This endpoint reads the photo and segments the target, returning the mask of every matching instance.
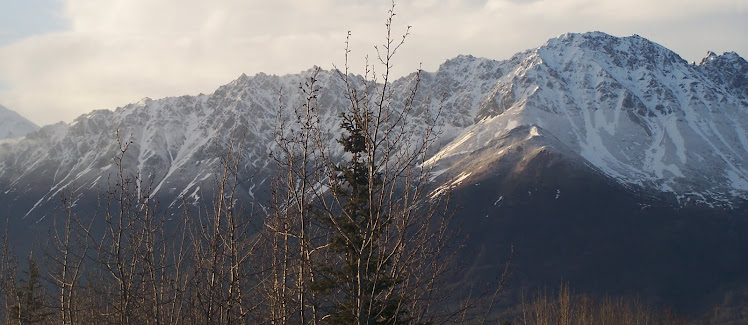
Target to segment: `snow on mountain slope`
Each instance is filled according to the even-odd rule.
[[[718,55],[710,51],[704,59],[700,62],[699,67],[708,77],[711,80],[717,84],[724,86],[726,90],[741,98],[744,105],[748,105],[748,62],[743,58],[734,52],[727,52],[722,55]]]
[[[261,74],[251,77],[244,75],[208,95],[186,96],[156,100],[147,99],[113,110],[99,110],[81,116],[68,125],[63,123],[46,126],[17,143],[0,147],[0,201],[12,204],[34,197],[32,204],[17,207],[27,216],[44,217],[47,211],[59,207],[59,199],[62,194],[85,191],[100,192],[113,185],[118,169],[115,158],[127,147],[122,163],[126,175],[136,175],[152,185],[152,196],[162,198],[161,206],[178,207],[182,202],[195,203],[203,196],[210,195],[223,155],[232,142],[242,148],[240,155],[242,172],[246,174],[247,179],[242,185],[246,191],[245,197],[265,203],[273,164],[268,155],[274,143],[279,107],[287,120],[303,105],[304,95],[299,89],[314,73],[315,68],[298,74],[279,77]],[[344,82],[337,71],[320,71],[316,76],[318,87],[323,90],[318,97],[320,109],[318,113],[322,129],[335,129],[339,123],[338,116],[345,105]],[[418,116],[411,116],[414,133],[421,129],[425,112],[421,111]],[[408,78],[403,78],[397,90],[397,96],[403,96],[409,84]],[[351,77],[361,82],[360,77]]]
[[[735,198],[745,198],[748,191],[748,103],[746,61],[733,53],[710,55],[699,65],[688,64],[676,54],[639,36],[620,38],[595,32],[583,34],[566,34],[502,62],[462,55],[443,63],[435,73],[424,72],[410,120],[413,136],[419,136],[431,115],[439,111],[440,134],[430,163],[451,182],[469,172],[456,162],[469,157],[475,161],[497,161],[512,144],[505,139],[533,137],[533,146],[549,146],[629,186],[672,193],[682,202],[728,202]],[[303,104],[303,94],[298,89],[312,74],[312,70],[293,75],[273,76],[262,74],[250,77],[244,75],[210,94],[143,101],[110,111],[102,110],[81,116],[69,125],[61,124],[47,126],[16,143],[0,146],[0,201],[12,203],[32,199],[25,215],[32,215],[44,205],[57,204],[58,196],[68,190],[101,190],[115,171],[114,159],[123,145],[130,143],[123,163],[128,172],[152,180],[154,193],[169,199],[167,205],[198,201],[208,191],[221,157],[232,139],[242,139],[242,164],[249,177],[246,185],[247,197],[264,200],[273,166],[267,154],[273,142],[279,104],[287,117]],[[320,121],[326,129],[338,125],[337,115],[345,105],[343,81],[335,71],[320,71]],[[395,104],[406,98],[416,79],[414,74],[392,82]],[[506,137],[514,130],[522,130],[522,136]],[[489,147],[500,140],[501,147]]]
[[[40,128],[37,125],[21,116],[17,113],[1,105],[0,106],[0,140],[19,138],[23,136]]]
[[[280,77],[261,74],[253,77],[243,76],[209,95],[187,96],[157,100],[146,99],[112,111],[100,110],[79,117],[69,125],[61,124],[47,126],[15,145],[5,147],[0,154],[0,173],[5,195],[18,197],[31,190],[42,194],[34,207],[49,203],[55,204],[60,194],[67,190],[104,189],[108,186],[108,178],[116,172],[115,159],[121,147],[130,144],[122,163],[126,173],[153,181],[153,195],[162,194],[173,199],[169,204],[191,197],[197,200],[202,185],[209,183],[224,150],[233,137],[244,141],[243,161],[247,168],[261,169],[269,164],[267,146],[272,142],[280,89],[297,89],[306,76],[296,75]],[[284,106],[294,107],[299,98],[286,96]],[[330,73],[321,77],[323,86],[335,82]]]
[[[482,119],[435,156],[434,161],[456,155],[466,155],[479,149],[486,143],[520,126],[531,125],[540,127],[563,143],[604,173],[627,184],[674,193],[681,203],[691,200],[709,203],[746,197],[748,189],[748,106],[742,93],[744,88],[745,60],[733,54],[707,59],[699,66],[690,65],[674,53],[659,45],[637,36],[619,38],[596,32],[584,34],[567,34],[549,41],[542,47],[519,54],[511,59],[512,67],[497,83],[484,99],[480,112]],[[723,69],[710,66],[710,62],[723,62],[734,69],[719,73]]]

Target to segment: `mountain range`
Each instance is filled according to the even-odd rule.
[[[415,137],[423,130],[425,112],[439,111],[438,136],[426,166],[433,168],[432,196],[452,191],[460,206],[458,216],[470,237],[465,258],[471,262],[466,277],[488,278],[492,276],[488,269],[509,259],[508,247],[515,246],[515,287],[559,284],[562,278],[586,292],[649,296],[656,303],[671,304],[685,310],[706,310],[728,293],[748,286],[748,237],[748,97],[748,62],[735,53],[707,54],[699,64],[687,62],[677,54],[640,36],[618,37],[599,32],[563,35],[503,61],[461,55],[444,62],[436,72],[422,72],[410,122]],[[242,143],[241,166],[248,179],[241,185],[242,199],[260,204],[267,203],[274,165],[269,158],[278,118],[303,105],[304,96],[298,89],[316,69],[290,75],[243,75],[211,94],[142,100],[113,110],[99,110],[80,116],[71,123],[51,124],[29,133],[23,139],[0,144],[0,204],[8,208],[10,221],[18,229],[30,228],[60,211],[60,195],[73,194],[80,209],[96,210],[96,194],[111,185],[111,176],[118,171],[114,160],[123,145],[129,145],[122,162],[126,172],[150,180],[163,210],[177,213],[183,203],[198,205],[210,196],[221,155],[236,140]],[[321,70],[316,77],[320,86],[320,123],[334,129],[345,103],[343,82],[338,71]],[[391,83],[395,98],[404,98],[418,75],[410,74]],[[25,134],[11,127],[13,136]]]

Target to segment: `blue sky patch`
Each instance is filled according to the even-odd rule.
[[[0,0],[0,38],[0,47],[13,42],[30,36],[49,32],[64,29],[68,23],[62,15],[63,8],[63,4],[62,0]]]

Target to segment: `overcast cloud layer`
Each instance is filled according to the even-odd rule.
[[[374,43],[383,41],[385,20],[390,3],[385,0],[269,0],[60,0],[62,4],[60,15],[65,23],[54,31],[41,32],[3,45],[0,49],[0,103],[41,125],[73,119],[94,109],[113,109],[146,97],[157,98],[210,92],[244,73],[251,75],[260,72],[278,75],[302,71],[316,65],[326,68],[343,64],[343,49],[347,31],[352,31],[352,69],[362,73],[364,55],[372,56]],[[744,57],[748,52],[748,0],[468,0],[412,0],[397,2],[395,30],[402,33],[407,25],[412,25],[411,34],[396,63],[395,72],[398,76],[417,70],[421,62],[425,70],[435,71],[440,63],[461,53],[496,59],[506,59],[516,52],[542,45],[546,40],[564,33],[598,30],[618,36],[638,34],[672,49],[689,61],[698,61],[709,49],[715,52],[734,51]]]

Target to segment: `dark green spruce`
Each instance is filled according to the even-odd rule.
[[[330,302],[327,316],[323,320],[328,324],[409,324],[410,320],[399,296],[395,289],[398,283],[397,279],[391,275],[391,266],[381,252],[381,238],[389,219],[377,205],[375,197],[381,190],[383,182],[380,174],[373,172],[378,169],[370,155],[371,142],[366,133],[371,117],[364,111],[353,109],[352,111],[341,115],[341,123],[344,133],[338,141],[343,147],[350,159],[335,166],[338,180],[332,190],[340,206],[339,212],[327,214],[317,214],[324,227],[329,230],[329,250],[331,257],[317,266],[320,278],[315,285],[314,290],[327,297]]]

